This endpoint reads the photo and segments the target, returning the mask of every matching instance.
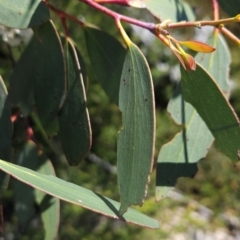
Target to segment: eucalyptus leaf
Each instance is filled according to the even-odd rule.
[[[163,198],[168,196],[168,192],[173,189],[179,177],[193,177],[197,171],[197,162],[206,155],[207,152],[213,141],[213,138],[207,127],[195,110],[190,104],[185,102],[182,95],[180,86],[179,85],[168,105],[168,111],[176,123],[184,126],[182,131],[175,136],[172,140],[164,145],[160,150],[157,162],[156,191],[155,193],[157,202]]]
[[[152,169],[154,149],[155,139],[155,124],[154,97],[152,79],[148,64],[145,58],[137,46],[131,43],[128,48],[122,72],[120,85],[119,100],[119,107],[122,113],[123,127],[118,136],[117,151],[117,161],[118,179],[121,202],[121,207],[119,211],[121,215],[126,212],[128,207],[133,204],[138,205],[142,205],[147,192],[147,185],[149,181],[149,175]]]
[[[88,83],[88,78],[86,65],[83,57],[81,53],[77,47],[75,43],[74,45],[75,49],[77,54],[78,60],[81,67],[81,74],[83,79],[83,83],[84,83],[86,89],[87,89]]]
[[[20,0],[22,1],[16,0],[1,0],[0,3],[0,24],[13,28],[22,28],[20,29],[29,28],[35,26],[40,25],[44,22],[46,22],[50,17],[49,13],[48,8],[44,2],[40,0]]]
[[[230,53],[229,49],[225,40],[219,32],[218,30],[215,30],[212,36],[207,42],[207,44],[217,49],[213,52],[209,54],[199,53],[196,55],[195,59],[214,79],[223,92],[227,95],[229,95],[230,91],[229,78],[229,68],[231,60]]]
[[[192,105],[184,101],[182,94],[181,87],[178,86],[168,105],[168,111],[176,123],[184,126],[183,130],[175,136],[173,140],[163,146],[160,151],[158,158],[156,184],[156,200],[160,200],[168,195],[169,191],[172,190],[176,182],[179,177],[193,177],[197,170],[197,163],[200,159],[204,158],[214,139],[211,133],[208,129],[206,125]],[[224,40],[216,30],[207,43],[217,49],[216,51],[210,54],[198,53],[195,58],[200,64],[206,68],[209,73],[216,79],[217,83],[226,94],[229,94],[229,87],[228,80],[230,60],[229,51]]]
[[[215,146],[228,157],[235,162],[239,161],[238,156],[238,152],[240,148],[240,134],[239,123],[237,117],[232,108],[217,85],[212,77],[201,67],[197,65],[196,71],[187,72],[181,68],[182,78],[182,86],[184,98],[187,101],[196,109],[198,113],[204,121],[213,135],[215,139]]]
[[[34,29],[34,39],[35,43],[34,47],[35,51],[34,51],[36,63],[36,69],[34,87],[34,93],[36,105],[37,110],[41,121],[43,126],[48,134],[52,135],[58,131],[58,113],[62,106],[65,97],[66,77],[66,72],[63,52],[63,48],[61,43],[60,38],[52,21],[49,21]]]
[[[98,80],[102,86],[104,90],[110,99],[112,101],[118,104],[119,89],[121,73],[126,52],[126,50],[115,38],[108,34],[98,29],[89,27],[85,27],[84,29],[87,47],[90,60]]]
[[[63,150],[70,165],[78,165],[82,161],[89,151],[91,144],[91,130],[89,116],[86,104],[86,98],[85,89],[81,72],[81,68],[78,59],[77,53],[73,43],[68,38],[65,47],[65,56],[67,72],[67,86],[66,99],[61,110],[59,117],[60,138],[62,144]]]
[[[26,168],[10,163],[0,160],[0,169],[5,172],[10,174],[17,179],[33,187],[50,195],[71,203],[75,204],[116,219],[120,219],[127,222],[144,227],[152,228],[155,229],[159,228],[159,222],[133,209],[129,209],[129,211],[123,217],[118,214],[119,203],[115,201],[94,192],[58,178],[54,176],[41,174]]]

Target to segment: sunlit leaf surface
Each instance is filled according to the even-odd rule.
[[[83,188],[79,186],[63,180],[51,175],[45,175],[17,165],[0,160],[0,168],[1,170],[11,174],[11,175],[19,180],[24,182],[31,186],[40,190],[52,196],[59,198],[63,200],[86,208],[99,213],[113,218],[118,219],[144,227],[152,228],[154,229],[159,228],[159,222],[135,210],[131,209],[126,213],[123,217],[118,214],[118,210],[121,205],[117,202],[94,192],[90,190]]]

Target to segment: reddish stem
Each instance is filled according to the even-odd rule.
[[[238,37],[236,36],[226,28],[224,27],[220,27],[222,28],[219,28],[221,32],[231,40],[237,44],[239,47],[240,45],[240,41]]]
[[[67,37],[69,37],[69,33],[68,28],[66,22],[66,18],[64,17],[60,19],[62,20],[61,21],[64,28],[66,38]]]
[[[150,23],[137,20],[133,18],[128,17],[117,13],[95,2],[91,0],[78,0],[81,2],[85,3],[98,10],[111,17],[115,19],[115,20],[118,19],[121,21],[127,22],[131,24],[133,24],[140,27],[147,29],[152,32],[154,33],[155,31],[155,23]]]
[[[219,20],[219,8],[218,1],[216,0],[212,0],[213,12],[214,19],[215,21]]]
[[[45,0],[42,0],[49,8],[50,9],[58,15],[58,17],[62,19],[63,18],[65,18],[71,20],[75,22],[81,26],[84,26],[85,25],[84,22],[81,21],[75,17],[66,13],[63,11],[56,8],[49,3]],[[65,26],[64,27],[65,29]],[[65,30],[66,32],[66,29]]]
[[[200,28],[204,26],[216,26],[216,27],[222,24],[237,22],[239,22],[240,20],[239,20],[234,17],[232,18],[223,19],[217,20],[201,21],[185,22],[184,21],[182,22],[170,23],[166,24],[165,28],[171,28],[188,27],[196,27]]]

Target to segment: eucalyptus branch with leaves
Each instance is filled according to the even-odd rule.
[[[151,173],[153,169],[156,132],[156,113],[153,78],[147,60],[138,46],[133,42],[124,29],[122,22],[137,26],[149,31],[165,45],[177,58],[181,66],[181,80],[172,99],[170,99],[167,110],[176,123],[183,126],[182,131],[160,149],[156,165],[156,199],[159,200],[167,196],[173,189],[179,177],[193,177],[197,171],[197,162],[205,157],[214,140],[215,147],[235,163],[239,160],[240,138],[239,120],[226,98],[230,93],[230,88],[228,83],[230,62],[229,49],[223,38],[222,33],[239,46],[240,39],[224,26],[240,22],[240,15],[227,6],[235,5],[233,0],[227,5],[223,1],[212,0],[213,20],[196,20],[192,8],[184,1],[132,0],[82,0],[78,1],[112,18],[124,41],[125,47],[114,37],[96,27],[57,7],[48,0],[11,0],[3,0],[0,4],[0,24],[10,28],[33,28],[33,37],[21,55],[9,79],[0,79],[0,114],[1,118],[0,135],[4,137],[0,144],[0,169],[5,173],[0,179],[2,189],[6,189],[10,175],[24,183],[16,187],[28,192],[31,203],[27,205],[29,211],[25,218],[21,220],[24,226],[32,216],[34,200],[40,205],[45,196],[42,192],[55,197],[52,207],[41,206],[47,215],[57,215],[51,220],[56,232],[49,230],[48,222],[42,221],[49,239],[55,238],[58,230],[59,199],[75,204],[110,217],[145,227],[157,229],[160,222],[128,207],[135,205],[142,205],[146,196]],[[51,162],[51,156],[59,154],[54,148],[50,139],[56,138],[61,144],[61,150],[70,166],[77,166],[88,156],[92,143],[91,117],[88,111],[86,90],[87,76],[84,59],[81,54],[81,50],[72,38],[68,26],[74,22],[83,30],[89,59],[98,80],[111,102],[115,103],[122,115],[122,128],[116,137],[117,145],[117,172],[120,203],[90,190],[56,177]],[[201,29],[206,26],[213,26],[212,37],[206,42],[191,40],[178,40],[170,32],[180,28],[194,28]],[[124,15],[108,8],[103,4],[116,4],[133,8],[146,8],[155,18],[157,22],[149,22]],[[26,125],[26,137],[20,147],[11,146],[12,126],[23,117]],[[60,34],[49,13],[54,12],[61,20],[64,34]],[[219,4],[231,17],[219,19]],[[25,183],[41,191],[36,191],[36,197],[27,190]],[[197,52],[196,56],[187,53],[185,47]],[[18,193],[19,202],[25,203],[26,198]],[[11,155],[12,148],[16,148],[17,156],[13,159]],[[12,108],[18,110],[11,114]]]

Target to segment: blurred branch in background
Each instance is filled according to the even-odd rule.
[[[95,164],[103,169],[107,172],[111,173],[112,174],[117,174],[117,167],[112,165],[108,162],[103,160],[95,154],[90,152],[87,156],[85,160]]]

